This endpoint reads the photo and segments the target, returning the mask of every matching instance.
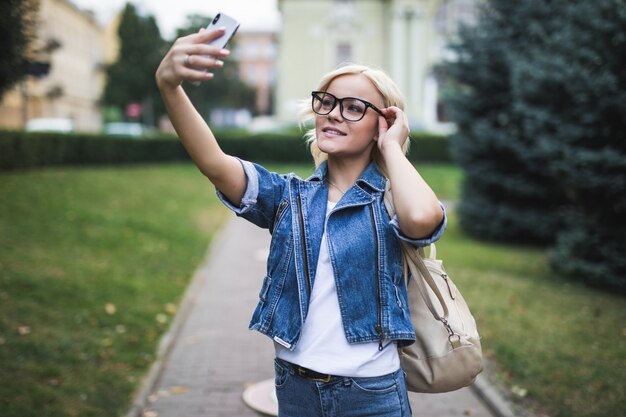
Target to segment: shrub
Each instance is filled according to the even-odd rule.
[[[188,160],[188,155],[178,141],[168,137],[146,139],[114,138],[83,134],[28,133],[15,131],[2,131],[0,135],[0,169],[20,169],[55,165],[116,164],[147,162]]]
[[[164,135],[156,137],[142,138],[107,137],[90,134],[77,134],[29,133],[18,131],[0,131],[0,169],[5,170],[61,165],[118,164],[160,162],[189,161],[189,157],[184,148],[176,137]],[[278,133],[249,134],[240,130],[216,131],[222,149],[227,153],[253,161],[282,162],[311,162],[311,156],[303,139],[296,132]],[[446,138],[425,134],[415,135],[410,158],[415,161],[445,162],[449,160]]]

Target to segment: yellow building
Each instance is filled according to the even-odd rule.
[[[277,76],[277,116],[283,120],[295,120],[300,101],[308,97],[317,84],[321,76],[343,63],[354,62],[381,68],[390,74],[405,95],[406,109],[412,126],[433,131],[448,131],[451,126],[442,121],[438,111],[438,83],[432,67],[442,59],[448,39],[456,32],[459,22],[471,20],[475,11],[474,0],[279,0],[278,5],[282,15],[282,30],[279,37],[279,52]]]
[[[35,41],[33,45],[34,58],[39,61],[50,62],[50,73],[40,78],[28,76],[24,82],[5,94],[0,105],[0,127],[9,128],[22,128],[27,120],[38,118],[64,118],[71,119],[77,131],[99,131],[102,123],[99,103],[105,81],[104,62],[106,53],[108,59],[112,59],[116,49],[116,38],[99,25],[92,14],[79,9],[68,0],[40,0]]]

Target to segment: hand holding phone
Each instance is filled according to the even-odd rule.
[[[223,13],[218,13],[205,29],[208,30],[213,30],[221,28],[224,28],[225,32],[224,35],[208,43],[208,45],[214,46],[223,49],[227,45],[230,40],[235,34],[239,28],[240,24],[237,20]]]
[[[207,44],[221,49],[225,48],[228,43],[238,30],[240,23],[235,19],[223,13],[218,13],[207,26],[205,30],[210,31],[223,28],[225,33],[221,36],[207,43]],[[200,85],[200,81],[193,81],[192,84],[196,86]]]
[[[224,49],[239,27],[239,22],[233,18],[222,13],[218,13],[211,21],[207,27],[201,29],[201,33],[192,34],[178,38],[170,48],[161,61],[155,75],[158,87],[163,91],[177,89],[184,80],[198,86],[199,82],[213,77],[206,71],[223,66],[221,59],[229,55],[229,51]]]

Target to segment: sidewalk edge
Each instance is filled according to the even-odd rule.
[[[513,411],[511,406],[497,391],[487,380],[486,376],[479,375],[474,383],[470,387],[471,389],[481,402],[486,405],[489,410],[493,413],[495,417],[516,417],[516,415]]]
[[[213,247],[219,247],[220,243],[226,236],[229,223],[233,221],[233,218],[229,218],[218,230],[214,237],[209,243],[206,253],[202,261],[198,267],[194,272],[190,283],[187,288],[181,301],[179,308],[169,329],[162,336],[157,349],[157,357],[151,366],[134,395],[128,411],[124,417],[140,417],[147,404],[149,395],[159,381],[163,369],[181,331],[196,301],[200,289],[205,283],[208,276],[206,272],[213,254]]]

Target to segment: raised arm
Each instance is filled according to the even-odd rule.
[[[223,152],[211,130],[190,101],[182,86],[183,80],[195,82],[210,81],[214,76],[210,70],[224,66],[222,59],[229,55],[229,51],[206,45],[206,43],[223,35],[224,31],[220,29],[213,31],[202,31],[176,40],[161,62],[156,72],[156,81],[171,121],[183,145],[200,171],[235,205],[239,205],[246,188],[246,178],[240,162],[235,158]]]
[[[379,130],[378,145],[386,165],[392,190],[393,201],[401,231],[407,236],[413,238],[421,238],[429,236],[443,220],[443,211],[435,194],[404,154],[401,145],[409,134],[408,121],[403,111],[396,107],[390,107],[382,110],[386,117],[379,116]],[[389,127],[387,121],[392,122]]]

